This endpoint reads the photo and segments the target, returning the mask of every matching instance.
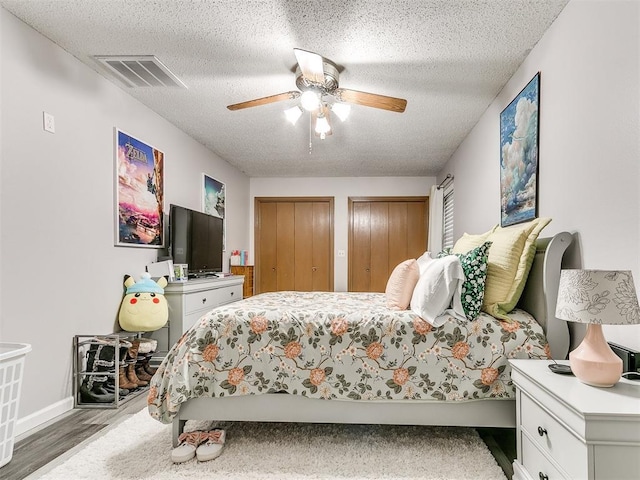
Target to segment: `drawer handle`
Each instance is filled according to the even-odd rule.
[[[547,434],[547,430],[543,428],[540,426],[539,425],[537,430],[540,437],[545,436],[543,435]]]
[[[205,304],[207,300],[206,297],[204,298],[202,298],[202,303]]]
[[[541,472],[539,472],[539,479],[542,480],[549,480],[549,479],[548,475],[545,474]]]
[[[231,296],[233,296],[235,292],[232,291],[231,294]]]

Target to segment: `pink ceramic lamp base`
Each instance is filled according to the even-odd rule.
[[[574,374],[581,382],[598,387],[610,387],[616,384],[620,379],[622,372],[622,361],[611,349],[607,343],[602,331],[602,325],[598,324],[588,324],[586,334],[582,343],[574,350],[569,355],[570,365]]]

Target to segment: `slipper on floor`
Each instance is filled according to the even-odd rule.
[[[225,431],[220,429],[215,429],[207,432],[203,432],[203,442],[197,447],[196,454],[197,460],[201,462],[216,459],[222,452],[226,436]]]
[[[205,441],[208,437],[206,432],[196,431],[182,433],[177,440],[180,442],[178,446],[171,451],[171,460],[175,463],[183,463],[195,457],[198,446]]]

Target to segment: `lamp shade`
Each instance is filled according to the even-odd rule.
[[[568,321],[582,323],[619,325],[640,323],[640,309],[631,271],[587,270],[579,270],[562,270],[560,279],[556,312],[556,317]]]

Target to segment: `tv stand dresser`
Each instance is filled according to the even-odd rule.
[[[154,360],[161,355],[160,360],[182,335],[187,330],[206,313],[216,307],[237,301],[242,300],[243,296],[243,290],[244,276],[232,275],[225,277],[213,277],[190,279],[185,282],[173,282],[166,286],[164,290],[169,310],[169,319],[166,325],[161,329],[151,333],[150,337],[158,340],[157,355]]]

